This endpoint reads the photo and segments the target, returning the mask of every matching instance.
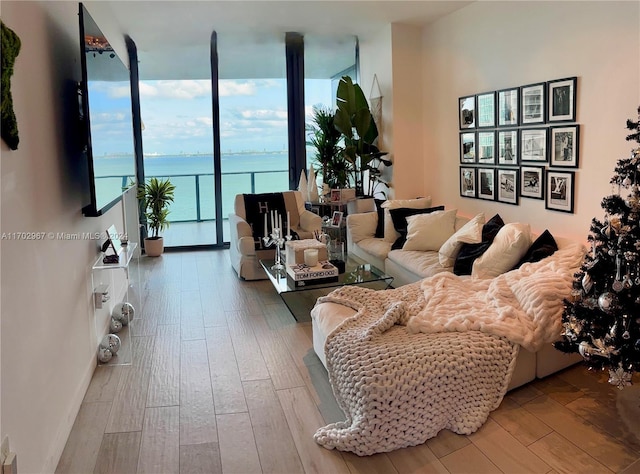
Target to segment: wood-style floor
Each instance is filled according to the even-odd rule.
[[[423,445],[368,457],[323,449],[312,440],[316,428],[344,418],[333,397],[325,370],[312,350],[311,323],[296,323],[268,281],[240,282],[231,268],[227,251],[168,253],[158,259],[141,258],[143,306],[132,325],[134,361],[131,366],[97,367],[56,471],[60,473],[332,473],[611,473],[640,473],[640,439],[631,433],[640,420],[629,420],[619,404],[620,392],[607,383],[605,374],[589,372],[580,365],[509,393],[481,430],[467,437],[444,431]]]

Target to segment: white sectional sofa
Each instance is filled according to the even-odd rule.
[[[393,234],[391,238],[375,237],[378,215],[372,201],[372,211],[347,216],[347,230],[348,250],[394,277],[393,285],[395,288],[418,281],[441,272],[451,272],[453,268],[442,266],[438,251],[424,251],[399,249],[395,250],[391,248],[397,234]],[[578,354],[568,355],[557,350],[550,344],[545,344],[543,348],[534,353],[524,350],[520,350],[515,370],[508,389],[512,389],[536,379],[547,376],[582,360]],[[356,310],[331,302],[324,302],[315,306],[311,314],[312,318],[314,350],[326,367],[324,347],[327,336],[346,319],[354,315]],[[459,230],[471,220],[465,217],[455,216],[455,231]],[[555,238],[559,249],[577,244],[567,239]],[[529,245],[537,236],[529,237]],[[385,233],[391,230],[386,223]]]

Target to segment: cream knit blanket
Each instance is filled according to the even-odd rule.
[[[508,387],[520,345],[532,350],[556,339],[559,333],[563,297],[569,294],[572,278],[584,255],[583,247],[577,244],[564,247],[549,258],[534,264],[525,264],[518,270],[490,280],[479,280],[442,274],[393,290],[377,291],[351,286],[342,287],[319,299],[319,303],[329,301],[349,306],[359,312],[338,326],[326,339],[325,352],[330,381],[338,404],[346,416],[346,420],[320,428],[314,435],[316,442],[326,447],[367,455],[421,444],[445,428],[459,434],[471,434],[483,425],[491,411],[499,405]]]

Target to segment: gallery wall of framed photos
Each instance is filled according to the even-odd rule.
[[[520,198],[544,200],[546,209],[574,213],[575,172],[579,162],[579,139],[580,125],[576,123],[577,77],[569,77],[462,97],[458,99],[459,129],[460,195],[464,197],[491,200],[518,206]]]

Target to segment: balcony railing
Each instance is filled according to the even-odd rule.
[[[174,201],[170,206],[171,216],[171,222],[202,222],[215,220],[214,183],[214,173],[187,173],[185,174],[174,174],[152,175],[146,176],[147,180],[154,177],[161,179],[169,178],[176,187]],[[252,193],[274,192],[288,189],[288,170],[270,170],[266,171],[249,171],[227,172],[221,173],[223,182],[222,201],[223,217],[233,212],[235,195],[242,193]],[[121,178],[122,188],[126,189],[134,177],[130,175],[97,176],[95,180]],[[195,207],[195,216],[193,213]]]

